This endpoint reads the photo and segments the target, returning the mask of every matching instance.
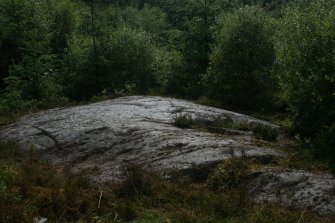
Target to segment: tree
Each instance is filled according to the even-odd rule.
[[[293,123],[293,128],[295,132],[300,134],[300,138],[310,140],[317,151],[319,155],[335,160],[334,140],[335,112],[335,63],[334,59],[335,45],[335,31],[334,27],[335,21],[335,4],[331,1],[318,1],[304,6],[288,9],[282,23],[282,27],[277,34],[277,44],[278,59],[282,67],[280,77],[283,96],[287,102],[290,110]]]
[[[46,18],[47,14],[43,8],[43,3],[35,2],[31,0],[0,0],[0,62],[0,77],[1,81],[9,75],[9,67],[20,62],[24,53],[41,50],[44,48],[48,38],[48,34],[46,31],[49,25]],[[4,86],[1,82],[0,87],[0,88]]]
[[[2,95],[1,105],[2,111],[13,112],[20,110],[27,105],[33,104],[39,107],[47,107],[58,103],[61,95],[61,88],[59,85],[59,69],[61,62],[52,51],[51,44],[54,32],[54,17],[52,6],[46,1],[42,1],[24,0],[20,1],[14,0],[0,0],[0,10],[3,12],[1,21],[4,28],[0,38],[4,41],[2,47],[8,50],[8,62],[4,68],[6,73],[3,79],[5,86]],[[18,101],[12,104],[11,100]]]
[[[103,36],[97,38],[97,49],[96,56],[90,43],[88,37],[82,36],[75,36],[71,41],[66,60],[66,64],[68,64],[68,73],[71,75],[64,80],[67,84],[68,94],[74,99],[83,99],[88,98],[99,93],[103,90],[107,90],[110,93],[114,93],[115,90],[119,91],[130,85],[134,86],[135,93],[146,93],[155,83],[154,67],[155,63],[155,48],[146,32],[142,31],[138,31],[122,26],[115,30],[111,29]],[[94,75],[95,69],[95,65],[99,68],[101,76],[98,80]]]
[[[219,18],[214,33],[214,39],[208,72],[205,78],[208,94],[212,98],[218,100],[224,105],[232,108],[243,109],[254,109],[261,105],[264,100],[271,93],[272,87],[272,81],[271,72],[275,58],[274,46],[272,42],[272,31],[271,20],[261,8],[247,6],[231,13],[225,14]]]
[[[161,6],[167,15],[168,22],[171,24],[171,28],[166,32],[168,46],[174,50],[181,52],[184,61],[185,69],[182,70],[185,73],[175,74],[176,82],[181,86],[169,89],[179,90],[177,91],[168,92],[171,94],[192,98],[197,98],[202,94],[201,75],[205,73],[208,65],[209,44],[211,40],[209,29],[211,25],[212,17],[209,11],[209,1],[205,0],[177,1],[178,0],[163,0]]]
[[[116,30],[111,32],[99,42],[99,53],[101,56],[100,60],[104,75],[104,81],[103,88],[109,90],[120,89],[124,88],[126,84],[133,84],[137,93],[145,93],[153,86],[154,82],[153,65],[155,61],[154,54],[155,56],[155,48],[146,32],[133,30],[127,27],[120,27]]]
[[[68,38],[75,32],[77,31],[77,27],[79,22],[79,13],[77,8],[77,4],[70,0],[63,0],[59,1],[56,1],[49,5],[51,16],[51,30],[52,34],[50,42],[50,45],[52,49],[52,52],[58,54],[62,54],[67,47]]]
[[[152,7],[147,4],[145,4],[143,8],[140,10],[136,8],[132,7],[127,7],[120,12],[122,18],[122,22],[128,26],[134,29],[140,29],[145,31],[152,36],[157,43],[162,45],[167,43],[162,43],[165,41],[164,36],[164,30],[166,30],[168,26],[167,22],[166,15],[160,8],[156,7]]]

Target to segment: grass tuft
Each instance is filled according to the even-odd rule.
[[[174,125],[181,128],[191,128],[195,123],[191,115],[187,114],[177,114],[174,118]]]

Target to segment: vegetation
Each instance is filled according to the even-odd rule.
[[[151,0],[84,0],[80,1],[66,0],[57,1],[9,0],[0,0],[0,56],[0,105],[1,123],[8,123],[12,117],[31,111],[73,103],[88,101],[101,95],[105,98],[126,94],[148,94],[170,95],[198,100],[204,103],[240,111],[269,115],[277,113],[289,114],[292,135],[297,135],[306,148],[314,152],[316,157],[333,164],[335,158],[333,133],[335,124],[334,71],[334,1],[252,1],[192,0],[188,1],[166,0],[157,1]],[[276,136],[270,134],[266,138],[273,141]],[[263,128],[255,128],[259,132],[268,131]]]
[[[173,96],[196,100],[200,103],[266,117],[284,117],[290,136],[298,140],[302,149],[299,153],[308,155],[308,161],[335,165],[335,62],[334,57],[335,47],[335,0],[306,1],[248,0],[98,0],[61,0],[55,1],[33,0],[0,0],[0,125],[7,124],[21,115],[43,109],[70,104],[82,103],[124,95],[149,94]],[[250,217],[239,219],[235,214],[216,212],[217,196],[210,192],[203,197],[199,195],[203,185],[191,185],[193,194],[186,195],[189,188],[176,192],[185,200],[171,201],[177,208],[178,217],[171,217],[172,209],[165,203],[163,211],[144,205],[143,197],[154,196],[142,193],[133,210],[131,205],[114,206],[106,201],[105,207],[113,212],[98,210],[92,203],[99,195],[94,186],[80,176],[73,177],[68,173],[61,173],[44,162],[36,160],[32,154],[24,158],[14,149],[15,156],[25,161],[16,161],[9,150],[1,162],[0,194],[2,204],[0,214],[3,221],[25,222],[38,212],[52,219],[60,218],[66,222],[81,218],[94,219],[98,222],[124,220],[125,212],[140,222],[156,222],[152,219],[173,219],[177,222],[216,221],[214,215],[228,222],[280,222],[273,216],[285,214],[272,209],[268,211],[260,209],[254,214],[247,212],[242,215]],[[275,129],[265,126],[246,126],[227,120],[216,120],[204,126],[197,123],[190,116],[178,115],[175,119],[175,125],[184,128],[196,128],[219,133],[227,128],[253,132],[258,138],[269,141],[276,141],[278,133]],[[198,215],[191,211],[189,196],[199,196]],[[179,183],[161,180],[166,188],[162,190],[166,193]],[[1,143],[1,149],[12,148],[17,146]],[[287,222],[293,221],[295,215],[288,212]],[[163,197],[167,203],[176,197],[170,197]],[[137,215],[144,206],[143,216]],[[70,187],[76,188],[73,193]],[[226,219],[232,215],[231,221]],[[184,202],[184,206],[177,202]]]
[[[191,128],[195,123],[191,115],[187,114],[177,114],[174,118],[174,123],[177,127],[184,128]]]
[[[277,140],[278,134],[278,130],[270,126],[264,125],[256,125],[252,127],[252,129],[253,133],[258,137],[267,141],[271,141],[272,142]]]
[[[231,118],[227,117],[224,120],[219,117],[216,118],[211,121],[206,121],[205,123],[200,121],[194,120],[191,115],[187,114],[178,113],[174,118],[174,125],[181,128],[191,128],[209,132],[221,134],[227,134],[229,131],[233,133],[235,129],[236,130],[252,132],[255,136],[257,138],[267,141],[272,142],[276,141],[279,134],[279,131],[275,127],[261,124],[247,124],[234,121]]]
[[[235,222],[256,223],[262,222],[295,223],[300,219],[304,222],[327,222],[327,219],[322,219],[307,211],[301,218],[301,212],[292,211],[273,206],[261,206],[253,204],[246,195],[245,178],[249,169],[246,162],[237,158],[233,158],[218,166],[204,182],[192,182],[187,176],[174,179],[168,179],[156,173],[148,172],[136,165],[126,166],[124,170],[124,179],[117,183],[95,183],[90,180],[89,173],[84,174],[80,173],[76,174],[70,173],[67,168],[57,168],[42,160],[33,151],[23,152],[15,143],[0,141],[0,222],[32,222],[35,217],[40,216],[48,218],[48,222],[131,222],[135,223],[154,222],[221,222],[233,223]]]
[[[283,90],[282,95],[287,103],[290,111],[293,124],[292,128],[295,133],[299,134],[300,139],[310,143],[310,145],[320,157],[324,157],[334,163],[334,137],[330,137],[334,132],[334,117],[335,96],[334,91],[335,87],[334,64],[333,56],[334,32],[333,26],[335,17],[333,15],[335,8],[329,1],[320,1],[303,7],[299,7],[286,10],[281,26],[282,33],[278,35],[278,60],[281,64],[283,70],[280,81]]]
[[[210,97],[220,101],[223,105],[234,108],[243,109],[255,109],[263,103],[263,107],[270,99],[274,84],[271,75],[275,58],[274,43],[270,40],[273,34],[270,17],[266,15],[265,11],[256,6],[250,7],[246,6],[228,14],[225,14],[217,20],[217,24],[214,28],[214,40],[210,61],[206,82],[208,82],[208,93]]]

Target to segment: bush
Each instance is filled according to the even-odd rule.
[[[271,141],[272,142],[277,140],[278,134],[277,130],[270,126],[266,125],[261,125],[259,124],[252,127],[252,129],[253,133],[258,137],[262,139],[267,141]]]
[[[64,81],[67,87],[67,90],[73,99],[86,99],[98,94],[104,89],[110,94],[124,89],[128,86],[134,86],[134,93],[141,94],[148,92],[156,83],[156,79],[154,74],[155,60],[155,47],[151,42],[150,37],[143,31],[138,31],[125,27],[121,26],[115,30],[109,29],[98,39],[96,52],[90,44],[90,39],[84,36],[77,36],[71,41],[66,60],[68,65],[68,69],[70,73],[70,78],[64,76]]]
[[[249,7],[247,6],[232,13],[226,14],[220,17],[214,32],[214,41],[208,71],[205,80],[209,97],[219,101],[227,107],[242,109],[255,109],[266,102],[272,97],[274,82],[271,74],[275,58],[274,46],[272,40],[272,27],[270,19],[263,10],[257,7]]]
[[[247,194],[246,179],[248,171],[248,167],[246,164],[242,154],[241,158],[232,157],[231,159],[226,160],[221,164],[216,167],[208,178],[207,183],[208,187],[212,190],[218,192],[222,192],[226,194],[226,198],[231,204],[225,208],[229,208],[228,213],[238,215],[245,214],[246,209],[249,202],[247,198],[248,196]]]
[[[326,136],[332,131],[335,120],[335,99],[334,95],[335,83],[335,69],[334,52],[335,38],[335,31],[333,25],[335,22],[335,4],[331,1],[317,1],[300,7],[288,9],[281,25],[283,26],[277,34],[277,45],[278,59],[282,67],[280,77],[283,96],[289,107],[293,124],[293,131],[300,136],[300,139],[310,141],[314,144],[318,144],[316,152],[324,155],[324,149],[332,160],[335,160],[335,151],[331,137]]]
[[[190,78],[186,73],[185,67],[186,63],[185,59],[180,52],[174,50],[170,51],[163,48],[155,52],[157,60],[155,69],[156,69],[157,76],[159,81],[162,93],[169,95],[184,96],[188,95],[190,88],[192,88],[192,82],[190,82]]]
[[[191,115],[189,114],[177,114],[174,118],[174,122],[175,126],[182,128],[191,128],[191,127],[194,123],[194,121]]]
[[[245,182],[248,170],[248,168],[243,157],[241,158],[232,157],[232,158],[226,160],[215,168],[209,177],[207,181],[209,188],[215,191],[228,191],[232,189],[235,189],[241,186],[245,186],[243,183]]]
[[[134,29],[138,29],[143,30],[149,33],[157,42],[161,42],[163,37],[161,30],[166,29],[168,25],[165,13],[158,7],[153,7],[147,4],[144,4],[144,7],[140,10],[136,8],[132,7],[127,7],[123,9],[120,13],[124,23],[128,25]]]

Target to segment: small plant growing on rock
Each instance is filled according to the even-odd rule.
[[[275,129],[270,126],[264,125],[255,125],[252,129],[253,132],[256,136],[257,137],[267,141],[273,142],[277,140],[278,134],[278,133]]]
[[[248,168],[246,164],[245,163],[243,158],[239,158],[233,157],[233,158],[226,160],[221,164],[218,165],[210,175],[207,181],[209,188],[215,191],[223,191],[230,190],[236,188],[238,188],[244,181],[247,174]]]
[[[247,166],[243,157],[241,158],[232,157],[231,159],[225,160],[222,164],[218,165],[210,175],[207,180],[207,184],[209,189],[215,192],[221,193],[225,196],[227,201],[230,203],[229,208],[229,212],[244,215],[249,203],[247,192],[246,181],[248,170],[248,166]]]
[[[195,124],[195,123],[191,115],[189,114],[178,114],[174,117],[173,122],[174,120],[174,125],[181,128],[191,128],[191,126]]]

